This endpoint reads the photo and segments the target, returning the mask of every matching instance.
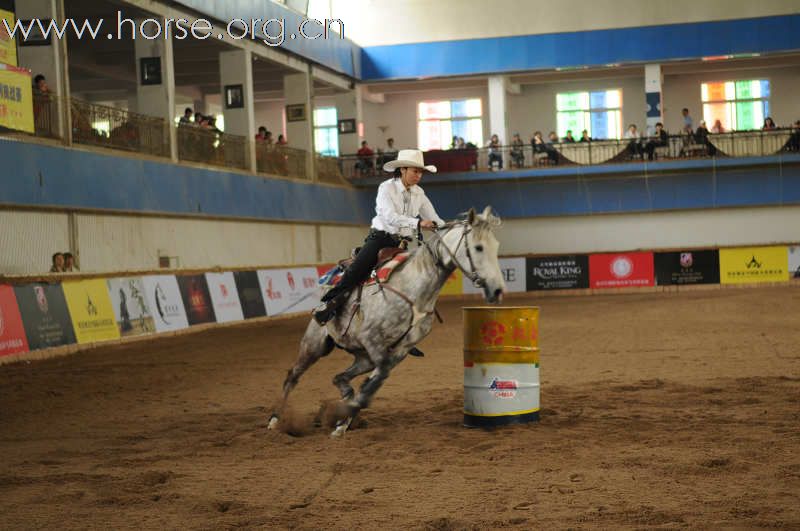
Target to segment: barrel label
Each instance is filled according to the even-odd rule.
[[[517,380],[503,380],[496,378],[494,378],[489,387],[490,390],[495,398],[515,398],[519,387]]]

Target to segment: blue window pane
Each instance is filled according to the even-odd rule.
[[[765,101],[767,100],[763,101],[763,116],[766,117],[770,116],[769,107],[769,101]]]
[[[590,104],[591,108],[603,108],[607,107],[607,91],[600,91],[598,92],[590,92]]]
[[[590,137],[597,139],[605,139],[610,137],[609,132],[608,113],[604,112],[592,112],[591,114]]]
[[[455,100],[451,102],[451,115],[453,118],[460,117],[464,117],[468,116],[467,107],[467,100]]]
[[[770,97],[770,85],[768,80],[760,80],[761,97],[766,98]]]
[[[452,136],[456,136],[461,137],[468,139],[468,121],[464,120],[453,120],[452,123]]]

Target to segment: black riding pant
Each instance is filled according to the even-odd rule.
[[[371,229],[358,253],[351,264],[345,271],[339,283],[331,289],[323,296],[322,301],[328,301],[333,299],[339,295],[348,292],[368,277],[377,262],[379,250],[386,247],[397,247],[400,243],[400,238],[383,231]]]

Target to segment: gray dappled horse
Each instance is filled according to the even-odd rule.
[[[355,360],[349,368],[334,377],[333,382],[340,392],[345,411],[331,435],[337,437],[344,434],[359,411],[367,406],[390,372],[431,330],[435,304],[443,285],[457,267],[477,286],[482,287],[485,299],[492,303],[501,301],[505,285],[498,261],[498,244],[492,229],[501,222],[487,207],[481,215],[471,209],[465,219],[447,223],[445,227],[437,229],[432,238],[414,250],[385,283],[363,286],[359,309],[354,304],[356,288],[335,317],[323,327],[311,319],[302,339],[298,359],[289,371],[283,387],[283,398],[269,421],[269,428],[274,429],[286,405],[288,396],[303,373],[317,361],[328,354],[337,346],[354,355]],[[372,370],[356,395],[349,382],[354,378]]]

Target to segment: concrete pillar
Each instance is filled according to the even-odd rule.
[[[662,108],[663,110],[661,90],[663,78],[659,64],[647,64],[645,67],[645,85],[646,107],[647,111],[646,116],[646,133],[650,135],[654,134],[656,122],[663,122]]]
[[[219,53],[222,108],[225,124],[225,133],[246,137],[247,155],[248,168],[253,172],[257,172],[254,137],[256,133],[254,111],[252,53],[248,50],[234,50]]]
[[[57,121],[57,128],[59,135],[67,144],[71,144],[71,120],[68,102],[70,97],[66,47],[67,39],[59,39],[51,34],[50,44],[45,46],[18,46],[18,60],[19,66],[30,69],[33,77],[39,74],[44,74],[51,92],[58,96],[58,110],[55,117]],[[53,19],[60,25],[64,19],[64,0],[27,0],[23,2],[16,2],[15,9],[16,18],[23,20],[40,19],[44,20]]]
[[[140,114],[162,118],[166,120],[169,133],[170,155],[173,161],[177,162],[178,158],[177,141],[177,131],[174,123],[175,107],[175,86],[173,44],[172,39],[145,39],[140,37],[135,40],[135,59],[137,78],[137,89],[136,108],[130,110]],[[160,79],[157,83],[143,74],[142,68],[143,62],[159,60],[160,64]],[[137,20],[137,27],[142,27],[143,20]],[[146,27],[151,30],[152,22]]]
[[[309,68],[308,72],[292,74],[284,76],[284,97],[286,105],[286,120],[287,138],[290,147],[305,150],[307,154],[307,175],[313,180],[317,181],[313,126],[313,81]]]
[[[507,88],[508,82],[506,76],[492,76],[488,77],[489,117],[490,135],[497,134],[501,145],[506,145],[510,144],[511,140],[508,127],[507,110]],[[508,157],[504,155],[504,168],[508,168],[509,162]],[[489,141],[491,137],[484,140]]]
[[[343,133],[339,130],[338,137],[339,155],[354,154],[361,148],[360,144],[363,138],[359,133],[364,129],[359,127],[359,124],[363,122],[363,110],[361,92],[358,88],[337,94],[335,98],[335,103],[337,111],[337,118],[340,122],[343,120],[354,120],[355,130],[351,133]],[[382,145],[377,140],[371,139],[373,150]]]

